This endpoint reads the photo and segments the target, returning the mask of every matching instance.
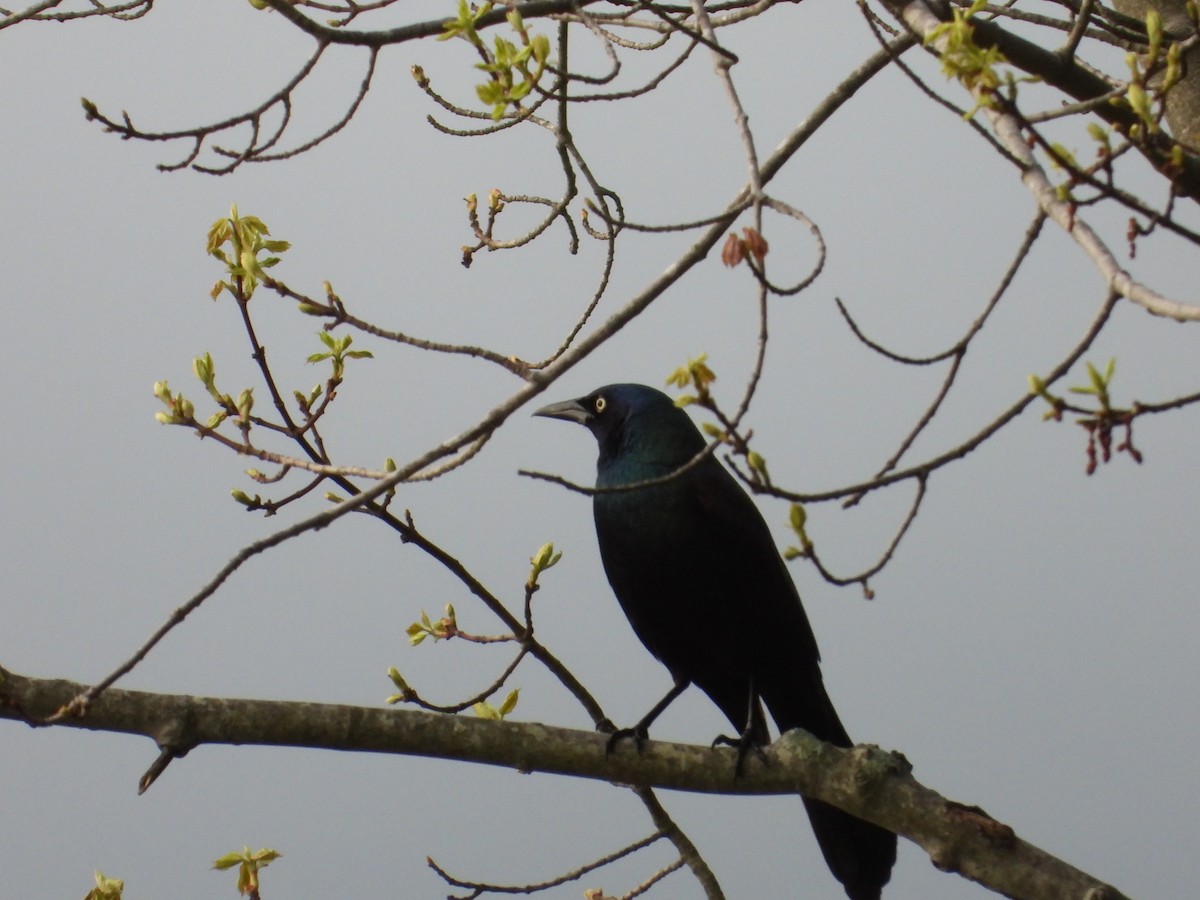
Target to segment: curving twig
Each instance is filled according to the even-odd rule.
[[[663,839],[667,834],[659,830],[618,850],[600,857],[593,861],[563,873],[556,877],[539,882],[522,885],[504,885],[466,880],[452,875],[428,856],[427,863],[449,886],[470,890],[468,894],[459,896],[456,900],[472,900],[489,893],[518,894],[533,894],[564,885],[633,854]]]
[[[1022,413],[1036,398],[1036,394],[1027,393],[969,438],[950,449],[921,463],[856,484],[818,492],[799,492],[784,490],[774,485],[755,487],[755,491],[799,503],[817,503],[859,496],[903,481],[922,478],[952,462],[967,456]],[[1042,383],[1048,386],[1061,379],[1092,345],[1107,322],[1119,298],[1115,293],[1109,293],[1081,339],[1071,351],[1053,367]]]
[[[982,328],[1006,292],[1039,236],[1045,219],[1045,214],[1039,212],[1030,224],[1014,257],[983,310],[956,344],[942,353],[922,358],[901,356],[868,339],[850,316],[840,300],[835,301],[844,318],[857,338],[871,349],[896,362],[909,365],[923,366],[950,359],[951,363],[937,394],[893,454],[876,473],[877,478],[893,470],[921,433],[934,418],[955,382],[969,345]],[[864,495],[860,494],[848,498],[843,505],[848,508],[857,504]]]
[[[291,123],[292,95],[314,70],[328,47],[329,42],[320,42],[308,60],[288,82],[256,107],[226,119],[186,129],[162,132],[146,131],[136,127],[128,113],[122,113],[119,121],[103,113],[95,103],[85,99],[83,104],[88,120],[101,123],[106,131],[120,135],[123,140],[134,139],[151,142],[191,141],[192,146],[188,154],[175,163],[161,163],[156,167],[161,171],[176,171],[189,167],[202,173],[219,175],[228,174],[244,163],[274,161],[293,157],[309,150],[341,131],[353,117],[370,88],[378,51],[374,47],[370,50],[366,74],[347,110],[336,122],[315,138],[289,150],[271,153]],[[214,152],[230,161],[219,167],[196,162],[207,142],[219,134],[242,126],[247,127],[251,133],[239,151],[216,146]],[[280,112],[280,120],[272,132],[260,142],[264,117],[277,106]]]

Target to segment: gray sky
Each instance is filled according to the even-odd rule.
[[[298,289],[317,293],[328,278],[354,311],[387,327],[535,358],[551,350],[592,292],[602,254],[593,240],[569,257],[561,225],[523,251],[479,255],[469,271],[457,263],[468,234],[461,198],[469,192],[556,193],[553,141],[537,129],[469,141],[435,134],[423,120],[433,110],[406,72],[414,61],[460,99],[472,97],[469,48],[430,41],[385,53],[376,87],[346,132],[309,155],[220,178],[153,170],[187,150],[122,142],[83,121],[81,94],[153,131],[217,119],[254,105],[300,65],[310,48],[279,19],[228,1],[163,5],[138,24],[25,25],[0,33],[0,203],[8,383],[0,401],[7,440],[0,489],[0,664],[25,674],[96,680],[118,663],[246,542],[319,507],[320,499],[269,520],[246,514],[228,498],[247,462],[154,421],[153,381],[165,378],[200,402],[190,359],[211,351],[225,391],[256,383],[233,305],[206,298],[221,269],[203,253],[206,229],[235,202],[295,245],[275,273]],[[853,737],[903,751],[923,783],[1010,823],[1020,835],[1137,897],[1188,897],[1200,877],[1194,843],[1198,682],[1195,411],[1138,421],[1142,467],[1122,456],[1087,479],[1082,431],[1042,422],[1038,409],[935,479],[913,531],[865,604],[858,589],[832,589],[800,562],[792,568],[822,648],[828,687]],[[135,783],[157,752],[144,738],[0,727],[0,869],[11,897],[82,897],[96,868],[126,879],[128,898],[236,896],[232,875],[208,871],[215,857],[248,844],[285,853],[265,874],[265,897],[441,897],[447,892],[423,862],[428,854],[461,877],[520,882],[549,878],[652,830],[634,797],[606,785],[417,759],[251,748],[197,748],[140,798]],[[772,301],[772,355],[749,423],[777,481],[807,491],[862,480],[881,464],[935,392],[942,371],[900,370],[867,353],[840,323],[832,298],[842,297],[868,332],[901,352],[927,355],[952,343],[983,306],[1033,211],[1014,173],[951,115],[921,99],[898,73],[885,73],[829,124],[771,188],[819,223],[832,252],[821,280],[800,298]],[[392,691],[384,671],[395,664],[423,693],[446,702],[475,691],[508,660],[504,650],[447,644],[408,647],[405,626],[453,601],[467,630],[494,631],[491,619],[431,562],[365,518],[351,517],[251,562],[121,685],[180,693],[378,704]],[[549,539],[565,552],[537,599],[538,632],[621,723],[638,719],[669,681],[632,635],[602,578],[586,499],[516,475],[523,466],[590,480],[595,449],[585,431],[518,414],[458,476],[401,492],[419,526],[516,607],[531,553]],[[746,179],[736,134],[709,60],[699,56],[660,92],[629,105],[581,106],[572,131],[636,220],[654,222],[714,213]],[[1102,298],[1100,279],[1067,239],[1050,234],[972,350],[944,416],[916,446],[917,457],[960,443],[1077,342]],[[336,460],[364,467],[408,459],[467,425],[520,384],[486,362],[450,360],[359,338],[378,358],[352,367],[326,428]],[[734,403],[751,362],[756,321],[748,276],[711,260],[551,390],[553,400],[626,379],[658,385],[686,357],[708,352],[723,402]],[[849,5],[811,0],[728,38],[743,60],[734,70],[764,155],[873,45]],[[797,800],[663,796],[710,861],[730,897],[838,898]],[[1118,358],[1118,399],[1164,400],[1196,388],[1194,329],[1165,323],[1123,304],[1088,359]],[[873,563],[905,509],[907,486],[852,510],[812,507],[810,532],[829,564],[846,573]],[[308,388],[325,375],[302,361],[318,348],[314,324],[264,292],[254,302],[260,332],[287,387]],[[358,84],[364,58],[345,51],[298,101],[301,138],[320,130]],[[1179,299],[1196,300],[1197,253],[1169,240],[1141,245],[1132,272]],[[923,853],[903,842],[889,900],[984,897],[983,890],[933,869]],[[626,237],[603,317],[675,258],[681,239]],[[529,665],[515,718],[586,727],[589,721],[556,684]],[[724,724],[703,695],[690,691],[655,727],[658,737],[706,743]],[[621,894],[670,859],[660,847],[552,895],[575,898],[586,885]],[[774,223],[771,264],[799,274],[813,250],[802,230]],[[698,897],[696,885],[678,874],[660,889],[663,897]],[[763,503],[784,544],[787,504]],[[1098,217],[1119,250],[1124,218]]]

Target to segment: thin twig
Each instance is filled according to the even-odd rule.
[[[566,884],[629,856],[649,846],[666,837],[665,831],[658,830],[643,838],[615,851],[553,878],[538,882],[521,885],[503,885],[465,880],[452,875],[439,865],[431,858],[427,856],[427,863],[448,885],[473,891],[467,898],[476,898],[486,893],[533,894]]]
[[[825,502],[864,494],[902,481],[924,477],[942,467],[971,453],[1023,412],[1037,395],[1030,393],[1024,395],[990,422],[965,441],[922,463],[860,483],[820,492],[803,493],[784,490],[773,485],[768,488],[756,488],[759,492],[800,503]],[[1061,379],[1092,345],[1106,323],[1119,297],[1110,292],[1079,342],[1042,380],[1047,387]]]

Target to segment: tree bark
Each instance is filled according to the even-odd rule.
[[[1184,72],[1182,79],[1168,91],[1165,106],[1166,118],[1171,134],[1193,152],[1200,152],[1200,42],[1182,53]],[[1123,14],[1144,22],[1148,11],[1157,10],[1168,38],[1179,41],[1195,34],[1196,29],[1186,10],[1186,0],[1114,0],[1114,7]]]
[[[140,784],[144,790],[173,761],[203,743],[299,746],[320,749],[417,755],[601,780],[636,786],[721,794],[801,794],[819,799],[889,829],[921,846],[940,870],[957,873],[997,893],[1020,900],[1127,900],[1124,894],[1030,844],[977,807],[953,802],[916,781],[904,756],[867,745],[842,750],[799,730],[789,731],[767,750],[762,765],[751,755],[743,775],[735,777],[735,750],[648,740],[640,754],[624,746],[608,754],[606,735],[533,723],[508,722],[396,709],[295,702],[200,697],[107,689],[80,715],[65,714],[87,687],[70,681],[30,678],[0,669],[0,716],[36,726],[60,726],[145,735],[154,739],[162,752]]]

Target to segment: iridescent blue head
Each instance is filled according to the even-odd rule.
[[[534,415],[567,420],[586,426],[597,439],[600,452],[598,464],[602,481],[616,482],[645,478],[671,471],[688,461],[705,446],[704,438],[689,417],[663,392],[644,385],[627,383],[604,386],[579,399],[555,403],[537,410]],[[616,475],[614,468],[621,470],[621,477],[605,478],[606,473]]]

